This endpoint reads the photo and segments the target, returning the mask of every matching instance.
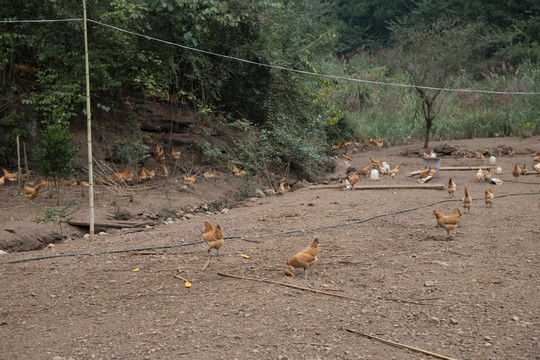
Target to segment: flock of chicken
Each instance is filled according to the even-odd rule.
[[[309,271],[309,270],[317,260],[318,248],[318,239],[315,239],[311,245],[288,260],[286,261],[286,265],[295,268],[302,268],[304,276],[306,279]],[[222,228],[218,223],[215,228],[215,230],[209,221],[204,222],[205,229],[203,234],[203,238],[208,247],[208,254],[212,249],[216,249],[216,256],[219,256],[219,250],[224,244],[224,236]],[[293,274],[289,268],[283,271],[289,276],[293,276]]]
[[[121,172],[113,172],[112,175],[99,175],[96,180],[97,183],[112,185],[113,184],[127,184],[135,181],[142,182],[150,180],[156,176],[156,170],[145,168],[143,165],[138,173],[138,178],[135,178],[135,172],[133,167],[127,168]],[[51,186],[56,185],[51,182],[44,179],[34,187],[29,186],[28,179],[28,174],[22,174],[21,179],[24,184],[23,188],[28,199],[33,200],[39,195],[40,188],[44,186]],[[157,142],[152,149],[152,153],[158,161],[163,162],[166,160],[166,155],[165,148]],[[7,170],[3,168],[4,176],[0,177],[0,186],[7,182],[16,182],[20,175],[16,172],[11,173]],[[198,177],[198,174],[192,174],[191,176],[181,175],[184,185],[193,187]],[[74,176],[70,179],[61,181],[58,185],[65,186],[70,186],[77,185],[78,181]],[[232,174],[237,177],[241,177],[246,175],[246,171],[238,169],[236,165],[232,165]],[[171,148],[168,153],[173,160],[179,160],[181,156],[182,152]],[[166,164],[161,164],[161,171],[160,176],[165,177],[169,177],[169,170]],[[214,178],[218,175],[216,170],[210,170],[201,175],[206,178]],[[277,192],[279,194],[285,191],[282,184]],[[80,185],[85,186],[89,186],[88,182],[84,181],[80,181]]]
[[[436,210],[433,211],[437,221],[437,225],[445,230],[450,237],[450,231],[455,230],[461,219],[461,213],[458,208],[455,208],[452,214],[447,216]],[[489,167],[485,172],[480,168],[475,175],[476,181],[492,182],[492,177]],[[472,203],[472,199],[466,185],[464,188],[464,195],[462,199],[462,205],[463,209],[467,209],[467,213],[469,213]],[[490,187],[484,191],[484,198],[486,207],[490,207],[493,205],[494,195],[492,188]],[[517,163],[515,163],[513,169],[512,174],[517,180],[519,176],[527,174],[528,171],[525,164],[521,169]],[[447,190],[449,195],[453,197],[456,190],[456,185],[451,177],[448,183]],[[540,152],[534,155],[536,156],[533,160],[536,164],[531,167],[540,175]],[[483,158],[478,156],[474,155],[474,157]],[[473,157],[466,155],[466,157]]]

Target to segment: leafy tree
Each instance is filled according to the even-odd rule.
[[[59,202],[59,196],[61,181],[69,178],[75,175],[74,160],[76,155],[79,150],[82,143],[75,147],[70,144],[73,136],[69,131],[69,124],[64,122],[54,122],[47,125],[43,133],[43,142],[37,145],[37,149],[39,160],[40,173],[47,178],[52,179],[57,195],[57,206]]]
[[[440,20],[432,24],[394,24],[392,29],[395,46],[393,56],[395,65],[407,73],[420,101],[422,113],[425,120],[426,127],[425,131],[424,148],[428,147],[433,122],[440,111],[442,106],[442,102],[439,97],[442,88],[451,86],[452,78],[458,75],[472,60],[479,46],[476,40],[479,35],[477,27],[473,24],[463,24],[454,20]]]

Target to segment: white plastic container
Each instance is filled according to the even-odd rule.
[[[370,179],[373,180],[379,180],[379,173],[377,169],[372,169],[370,175]]]
[[[489,160],[489,164],[493,166],[496,165],[496,158],[494,156],[490,156]]]
[[[503,173],[502,167],[497,167],[496,170],[495,174],[498,175],[504,174]]]

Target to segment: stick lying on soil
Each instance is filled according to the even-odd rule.
[[[367,334],[350,329],[346,329],[346,331],[353,333],[362,335],[372,339],[375,339],[384,343],[386,343],[395,346],[401,347],[419,352],[442,359],[447,360],[455,360],[452,358],[448,357],[427,351],[417,348],[395,342],[377,337],[372,335]]]
[[[464,166],[460,167],[439,167],[439,171],[467,171],[465,170],[471,171],[471,169],[477,170],[479,169],[486,170],[491,167],[487,166],[472,166],[470,167]],[[415,171],[407,173],[407,177],[408,175],[409,177],[418,175],[421,171],[420,169],[419,171]]]

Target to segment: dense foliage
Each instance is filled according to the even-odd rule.
[[[253,136],[245,136],[231,157],[251,162],[251,167],[256,170],[260,164],[245,152],[253,144],[273,156],[264,161],[295,166],[309,177],[324,167],[330,140],[343,138],[386,137],[390,143],[398,143],[408,136],[441,135],[445,137],[490,136],[494,133],[524,135],[540,133],[537,96],[511,96],[504,101],[493,95],[444,93],[433,99],[443,103],[444,107],[437,107],[437,117],[427,128],[422,112],[426,97],[419,99],[412,90],[330,79],[283,70],[289,68],[312,73],[329,73],[368,80],[448,87],[470,87],[500,90],[538,91],[540,20],[540,4],[534,0],[496,2],[484,0],[356,0],[304,0],[294,1],[272,0],[150,0],[87,0],[93,110],[113,113],[123,98],[164,97],[176,108],[186,107],[203,114],[242,120],[250,124]],[[81,3],[64,0],[3,1],[0,10],[0,20],[80,19],[60,22],[24,22],[0,23],[0,158],[9,164],[14,156],[14,137],[19,134],[24,141],[34,140],[46,124],[73,122],[84,118],[85,92],[82,10]],[[471,29],[470,52],[458,62],[424,62],[427,67],[413,69],[419,62],[406,54],[437,23],[460,24],[453,29]],[[118,139],[117,147],[124,148],[120,139],[138,139],[137,146],[122,155],[124,162],[134,162],[143,157],[145,148],[132,117],[119,113],[129,131]],[[426,59],[432,54],[445,55],[461,48],[453,41],[438,41],[438,46],[413,50]],[[202,149],[207,154],[219,154],[210,144]],[[424,81],[416,82],[413,77],[425,77]],[[403,59],[399,65],[391,59]],[[439,80],[433,74],[444,74]]]

